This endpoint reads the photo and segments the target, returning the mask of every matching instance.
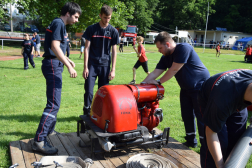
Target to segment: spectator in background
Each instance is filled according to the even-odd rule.
[[[227,44],[227,50],[229,50],[229,41]]]
[[[128,45],[127,44],[127,37],[124,36],[123,38],[124,46]]]
[[[32,56],[36,57],[36,45],[35,38],[35,34],[33,32],[32,42],[33,40],[34,45],[34,49],[32,54],[35,54]]]
[[[21,55],[23,55],[24,59],[24,70],[25,70],[29,69],[28,62],[28,58],[30,63],[33,67],[34,69],[35,67],[35,63],[34,63],[32,54],[34,49],[34,45],[33,41],[29,39],[29,36],[26,32],[25,36],[25,40],[22,42],[22,46]]]
[[[40,40],[40,36],[36,33],[38,32],[34,32],[35,36],[36,48],[36,50],[35,50],[37,53],[37,57],[40,57],[40,49],[41,45]],[[35,54],[36,56],[36,53]]]
[[[219,43],[216,47],[216,58],[219,53],[219,57],[218,55],[219,58],[221,52],[220,51],[220,45]]]
[[[71,42],[68,36],[68,33],[66,33],[67,37],[67,46],[66,50],[67,56],[69,59],[70,51],[71,43],[69,42]]]
[[[84,53],[85,43],[86,41],[84,37],[81,37],[79,41],[81,44],[80,53],[80,57],[79,58],[83,57],[82,56],[83,51]]]
[[[247,62],[251,61],[251,56],[252,50],[251,45],[248,45],[247,50],[246,48],[246,53],[244,59],[245,62]]]
[[[123,45],[124,47],[123,37],[119,38],[120,43],[119,47],[119,51],[122,52],[123,52]]]
[[[132,46],[135,46],[136,42],[136,38],[134,36],[133,39]]]
[[[238,45],[237,49],[240,50],[241,45],[239,41],[238,43]]]

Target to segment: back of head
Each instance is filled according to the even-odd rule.
[[[158,42],[162,43],[160,44],[165,44],[167,42],[171,43],[174,42],[174,41],[169,33],[168,33],[164,31],[162,32],[160,32],[156,37],[154,43],[156,44]]]
[[[79,13],[80,16],[82,12],[80,6],[76,3],[72,2],[68,2],[62,7],[61,12],[61,16],[65,16],[68,11],[70,15],[70,16],[75,15],[73,14]]]
[[[144,38],[141,36],[137,36],[136,40],[137,38],[137,41],[144,41]]]
[[[112,10],[110,6],[106,5],[102,5],[104,6],[102,7],[100,13],[101,15],[104,14],[107,16],[112,15],[113,10]]]

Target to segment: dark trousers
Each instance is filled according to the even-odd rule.
[[[109,78],[108,80],[110,69],[110,67],[108,66],[97,66],[89,65],[89,73],[88,77],[85,81],[84,87],[85,91],[84,98],[84,107],[91,107],[93,96],[93,90],[95,83],[97,76],[98,78],[98,88],[102,87],[100,86],[108,85],[109,83]]]
[[[120,52],[123,52],[123,44],[120,44],[119,49]]]
[[[200,140],[200,143],[203,139],[204,127],[201,117],[202,118],[199,107],[197,99],[198,91],[188,91],[181,89],[180,93],[180,97],[181,113],[185,128],[186,135],[185,138],[188,143],[192,145],[197,144],[196,133],[196,127],[195,116],[197,119],[197,123]]]
[[[70,46],[68,45],[66,49],[67,56],[69,59],[70,51]]]
[[[245,132],[246,128],[247,117],[248,117],[247,109],[246,108],[238,112],[233,113],[228,119],[227,118],[226,124],[221,130],[221,131],[217,133],[220,143],[224,161],[225,162],[233,148],[243,133]],[[204,141],[201,147],[200,151],[201,163],[201,167],[204,168],[215,168],[216,166],[214,161],[207,146],[206,138],[204,138]],[[205,134],[205,129],[204,131],[204,136]]]
[[[62,81],[63,63],[56,59],[44,59],[42,62],[42,72],[46,80],[46,89],[47,103],[41,118],[35,137],[34,141],[43,141],[46,137],[49,134],[54,130],[56,122],[58,110],[59,110],[60,106],[61,99]]]
[[[24,60],[24,69],[28,69],[29,68],[28,63],[28,58],[30,63],[34,68],[35,64],[33,60],[33,54],[32,56],[30,52],[29,54],[24,52],[23,54]]]

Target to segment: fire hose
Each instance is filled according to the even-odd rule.
[[[135,155],[128,159],[126,166],[126,168],[178,168],[173,162],[168,159],[155,154],[147,153],[142,153]]]

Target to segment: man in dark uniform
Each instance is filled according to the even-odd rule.
[[[24,70],[27,70],[29,68],[28,63],[28,58],[30,63],[33,67],[34,68],[35,68],[35,64],[33,60],[33,56],[32,54],[34,50],[34,45],[33,41],[29,39],[29,36],[26,32],[25,36],[25,40],[22,42],[22,46],[21,55],[23,55],[24,59]]]
[[[41,45],[40,40],[40,36],[36,33],[38,32],[34,32],[35,37],[36,47],[37,57],[40,57],[40,49]],[[35,54],[36,56],[36,53]]]
[[[41,118],[34,140],[34,144],[32,146],[33,150],[41,152],[45,154],[53,154],[57,153],[58,149],[50,145],[46,139],[47,135],[53,134],[57,116],[58,111],[60,107],[61,98],[62,80],[63,64],[67,67],[71,78],[77,77],[77,73],[74,69],[75,65],[69,58],[65,56],[66,48],[67,46],[66,25],[71,25],[77,22],[81,12],[80,6],[73,2],[67,2],[63,7],[61,11],[61,15],[59,18],[55,18],[47,28],[46,30],[44,47],[45,51],[43,56],[44,58],[42,62],[42,71],[44,76],[46,80],[47,87],[46,91],[47,99],[47,103]]]
[[[196,147],[197,145],[196,133],[195,114],[197,118],[200,113],[198,104],[197,99],[197,95],[200,88],[203,82],[210,77],[209,71],[207,69],[201,61],[197,54],[194,50],[192,46],[187,43],[176,44],[168,32],[161,32],[155,39],[155,43],[160,53],[164,54],[157,65],[155,70],[146,77],[143,82],[154,84],[160,84],[170,80],[174,75],[181,89],[180,92],[180,97],[181,113],[185,128],[186,135],[185,138],[186,140],[185,145],[191,147]],[[202,142],[203,134],[203,124],[198,119],[197,122],[199,132],[200,140]],[[168,67],[168,70],[161,78],[156,81],[155,79],[161,75]]]
[[[83,37],[81,37],[79,41],[81,43],[80,56],[79,58],[83,57],[82,56],[83,51],[84,53],[85,43],[85,38]]]
[[[69,42],[71,42],[68,36],[68,32],[67,35],[67,50],[66,48],[67,57],[69,58],[70,53],[71,43]]]
[[[116,53],[117,45],[119,42],[119,35],[117,30],[112,26],[109,23],[112,13],[112,9],[108,5],[104,5],[101,9],[100,16],[101,20],[97,23],[88,27],[83,35],[86,41],[84,52],[84,65],[83,76],[85,80],[85,84],[84,87],[85,91],[84,98],[84,106],[83,110],[85,115],[89,114],[93,97],[93,89],[97,76],[98,78],[98,88],[104,85],[108,85],[110,80],[113,80],[115,76],[116,57]],[[112,45],[112,68],[110,72],[111,56],[110,50]]]
[[[220,73],[213,76],[203,83],[202,87],[199,93],[198,98],[203,118],[203,123],[205,124],[205,128],[204,133],[206,137],[203,145],[202,143],[200,154],[201,158],[201,167],[206,168],[223,167],[225,161],[233,148],[239,139],[246,129],[247,116],[248,116],[246,107],[251,105],[252,99],[252,71],[243,69],[237,69]]]

